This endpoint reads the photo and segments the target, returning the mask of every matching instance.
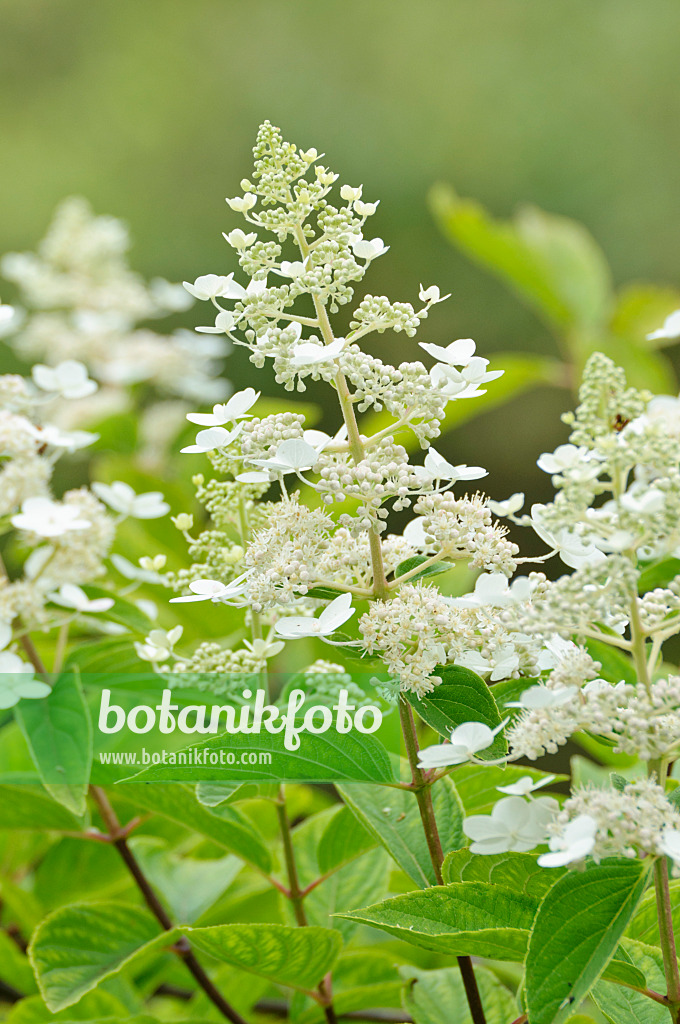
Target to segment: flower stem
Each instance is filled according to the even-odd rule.
[[[301,889],[300,885],[285,798],[285,787],[281,785],[276,803],[276,808],[282,840],[288,883],[288,891],[287,895],[291,903],[297,924],[301,927],[308,927],[308,921],[304,906],[304,900],[306,892]],[[319,1000],[323,1007],[326,1018],[328,1024],[337,1024],[337,1019],[332,1005],[331,978],[329,973],[319,985]]]
[[[90,793],[96,804],[107,829],[110,841],[117,850],[138,887],[148,907],[165,931],[172,931],[175,927],[153,889],[127,842],[125,829],[121,825],[119,820],[103,789],[97,786],[90,786]],[[177,943],[173,946],[173,950],[183,961],[197,983],[213,1004],[231,1024],[247,1024],[244,1018],[236,1011],[215,986],[197,959],[185,937],[181,937]]]
[[[402,697],[399,702],[400,719],[420,815],[437,884],[443,884],[442,865],[444,857],[437,826],[433,804],[431,787],[427,785],[424,774],[418,766],[418,745],[414,720],[411,708]],[[486,1024],[486,1019],[472,963],[471,956],[458,956],[457,959],[464,986],[473,1024]]]
[[[678,964],[673,924],[669,885],[668,868],[666,858],[661,856],[656,862],[654,868],[654,878],[661,949],[662,950],[669,1008],[674,1024],[680,1024],[680,973],[678,969]]]

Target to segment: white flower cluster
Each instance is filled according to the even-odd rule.
[[[591,856],[596,860],[607,857],[622,857],[633,858],[647,854],[656,855],[669,854],[676,836],[680,837],[680,814],[669,801],[663,789],[654,781],[645,779],[626,784],[622,790],[585,787],[575,791],[548,826],[550,852],[539,857],[539,865],[547,867],[565,866]],[[676,850],[676,858],[680,863],[680,850]]]
[[[1,273],[18,287],[23,310],[1,320],[0,331],[21,357],[32,363],[36,358],[48,359],[50,367],[68,360],[84,364],[103,388],[94,406],[86,403],[67,412],[81,421],[101,416],[102,410],[118,408],[127,400],[126,389],[141,382],[151,382],[160,392],[191,400],[219,399],[226,393],[227,383],[216,378],[215,371],[229,347],[225,339],[205,337],[202,341],[184,329],[165,336],[138,323],[187,310],[193,301],[181,285],[174,285],[160,278],[147,283],[129,268],[126,255],[131,243],[124,223],[112,217],[94,215],[85,200],[72,197],[61,204],[36,253],[9,253],[0,262]]]
[[[249,281],[238,282],[233,275],[206,274],[184,285],[192,296],[214,304],[215,323],[198,329],[202,334],[221,334],[249,349],[252,362],[262,368],[271,359],[276,380],[288,390],[304,391],[307,378],[325,381],[336,393],[344,422],[334,436],[306,427],[304,416],[295,411],[256,416],[254,389],[246,389],[209,413],[193,413],[188,418],[202,428],[185,455],[207,455],[218,477],[197,477],[198,496],[212,517],[210,527],[194,537],[185,516],[174,519],[188,540],[194,564],[169,579],[190,600],[226,601],[234,585],[233,602],[247,607],[246,619],[258,636],[265,625],[271,630],[262,643],[308,636],[381,653],[402,688],[425,693],[437,683],[436,666],[472,653],[494,680],[535,669],[538,647],[530,638],[494,622],[488,609],[460,610],[445,601],[431,583],[413,583],[421,564],[440,562],[446,571],[456,562],[509,576],[515,571],[517,551],[481,496],[454,499],[447,488],[486,476],[484,468],[450,464],[430,443],[439,434],[448,401],[478,397],[502,371],[490,371],[470,338],[442,346],[420,343],[435,364],[430,371],[417,359],[391,367],[359,346],[363,337],[389,329],[413,339],[434,305],[445,298],[436,286],[419,287],[420,307],[370,294],[358,301],[345,336],[334,336],[329,316],[351,301],[371,262],[388,251],[381,238],[366,236],[365,225],[379,204],[365,201],[361,186],[341,186],[339,203],[330,196],[337,175],[318,163],[318,154],[284,142],[278,130],[266,121],[258,134],[253,175],[241,183],[245,194],[227,200],[229,207],[244,216],[249,230],[234,229],[225,235]],[[401,536],[387,532],[389,513],[415,503],[416,518]],[[371,435],[362,434],[356,415],[367,411],[387,413],[387,425]],[[395,434],[409,429],[427,454],[414,462]],[[373,600],[357,631],[353,598]],[[306,504],[291,483],[302,482],[315,501]],[[209,661],[223,663],[225,652],[210,650]],[[337,632],[348,623],[351,637]]]

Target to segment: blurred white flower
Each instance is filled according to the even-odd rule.
[[[353,202],[361,198],[362,195],[363,185],[355,187],[346,184],[340,187],[340,194],[342,199],[348,202]]]
[[[661,852],[672,859],[676,866],[680,866],[680,829],[664,828],[658,845]]]
[[[130,485],[122,481],[116,481],[109,485],[101,482],[93,482],[91,486],[94,493],[106,504],[115,511],[126,516],[141,519],[153,519],[161,517],[170,512],[170,505],[164,501],[164,495],[160,492],[156,491],[137,494]]]
[[[277,634],[287,639],[296,639],[306,637],[324,637],[332,633],[347,621],[355,613],[355,609],[351,607],[351,594],[342,594],[329,603],[318,618],[296,616],[286,617],[277,622],[275,628]]]
[[[497,786],[497,790],[505,794],[516,796],[528,797],[535,791],[551,783],[555,779],[555,775],[549,775],[544,778],[534,782],[531,776],[524,776],[515,782],[506,786]]]
[[[541,855],[538,859],[538,864],[543,867],[560,867],[582,860],[593,851],[598,826],[596,820],[588,814],[582,814],[568,823],[565,827],[561,835],[552,836],[549,840],[550,852]]]
[[[88,377],[87,367],[82,363],[76,360],[68,359],[53,367],[42,364],[37,364],[32,367],[32,376],[36,385],[43,391],[57,394],[66,399],[77,399],[86,397],[97,391],[98,386],[96,382]]]
[[[80,509],[75,505],[69,505],[56,502],[46,497],[37,496],[27,498],[22,505],[21,512],[12,517],[11,522],[16,528],[31,532],[43,537],[50,538],[61,536],[70,531],[86,529],[91,526],[90,521],[80,517]]]
[[[173,652],[174,645],[179,641],[183,632],[183,627],[179,625],[167,631],[160,629],[152,630],[143,642],[134,642],[135,649],[141,660],[152,662],[159,662],[167,660]]]
[[[523,492],[516,492],[507,499],[500,501],[495,501],[491,499],[487,499],[486,503],[488,508],[497,516],[509,516],[519,511],[524,506],[525,496]]]
[[[482,573],[476,580],[473,593],[460,598],[448,598],[446,602],[455,607],[506,607],[528,600],[536,584],[527,577],[518,577],[511,583],[503,573]]]
[[[525,710],[535,710],[559,707],[570,702],[572,698],[579,690],[576,686],[561,687],[552,689],[542,685],[534,685],[525,690],[518,701],[507,702],[505,707],[519,708]]]
[[[46,697],[50,692],[50,686],[34,679],[34,670],[31,665],[21,660],[17,655],[3,650],[0,654],[0,709],[7,709],[13,707],[22,699],[36,699]]]
[[[32,433],[40,443],[55,448],[62,448],[70,452],[74,452],[90,445],[99,439],[100,434],[78,430],[71,431],[63,430],[54,424],[45,424],[41,426],[32,427]]]
[[[82,613],[95,613],[108,611],[115,603],[113,598],[100,598],[90,599],[80,586],[70,583],[63,583],[59,590],[48,595],[50,601],[62,607],[70,608]]]
[[[434,447],[430,446],[422,467],[414,467],[418,475],[428,480],[446,480],[453,482],[460,480],[471,480],[480,479],[487,475],[487,471],[483,467],[475,466],[468,466],[464,464],[455,466],[449,463]]]
[[[674,340],[680,337],[680,310],[676,310],[666,317],[661,328],[646,335],[647,340]]]
[[[379,200],[372,202],[364,202],[360,200],[356,200],[354,203],[354,209],[357,214],[363,218],[374,215],[380,202]]]

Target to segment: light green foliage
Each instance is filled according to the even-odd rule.
[[[404,1007],[417,1024],[441,1024],[443,1020],[454,1021],[458,1024],[472,1024],[460,972],[457,967],[428,971],[418,970],[414,968],[402,967],[399,972],[406,982],[403,994]],[[491,972],[482,969],[475,972],[484,1008],[487,1024],[507,1024],[519,1014],[519,1007],[511,992],[501,984]]]

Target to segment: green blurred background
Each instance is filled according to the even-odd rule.
[[[62,196],[83,193],[97,210],[126,218],[135,236],[132,264],[143,273],[177,279],[233,269],[232,253],[220,235],[238,222],[223,202],[250,169],[250,150],[258,123],[268,116],[296,143],[321,150],[343,181],[364,184],[364,198],[383,200],[371,227],[392,246],[366,279],[368,290],[414,302],[419,282],[437,283],[454,297],[433,312],[422,338],[444,343],[460,336],[475,336],[481,355],[509,349],[554,353],[554,342],[546,329],[497,282],[461,257],[443,238],[428,209],[427,194],[434,182],[445,181],[504,216],[525,200],[582,221],[604,248],[618,283],[640,278],[671,284],[680,281],[680,62],[680,4],[673,0],[335,0],[0,0],[0,135],[0,251],[33,247]],[[521,486],[537,497],[547,496],[550,482],[532,466],[537,454],[565,438],[558,414],[571,403],[568,392],[542,389],[473,420],[440,445],[458,460],[490,466],[489,492],[500,498]],[[379,337],[374,351],[392,361],[416,357],[415,343],[398,335]],[[230,359],[227,373],[239,386],[253,381],[254,371],[241,352]],[[273,381],[258,373],[258,385],[273,394]],[[199,324],[204,313],[197,307],[186,321]]]

